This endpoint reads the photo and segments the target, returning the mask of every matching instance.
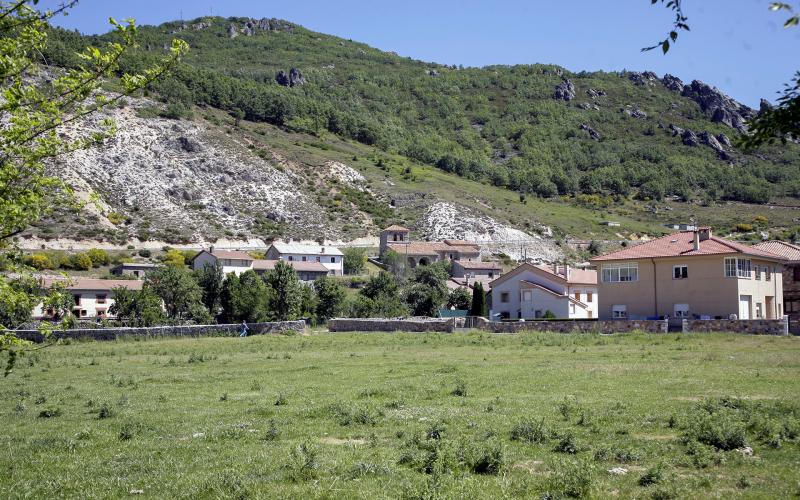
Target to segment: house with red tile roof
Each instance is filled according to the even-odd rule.
[[[49,289],[56,283],[62,283],[67,291],[73,295],[74,302],[73,313],[75,317],[83,319],[96,318],[113,318],[109,311],[114,302],[114,290],[118,288],[124,288],[132,290],[142,290],[143,281],[122,279],[123,280],[74,277],[65,278],[60,276],[42,278],[41,283],[42,288]],[[40,303],[34,308],[33,317],[38,319],[53,316],[45,311]]]
[[[756,247],[742,244],[714,236],[710,227],[701,227],[696,230],[678,232],[593,258],[589,261],[598,268],[599,319],[639,319],[668,317],[675,322],[685,319],[727,319],[734,316],[739,319],[777,319],[784,315],[782,280],[782,270],[785,258]]]
[[[491,281],[491,300],[490,315],[492,319],[521,319],[530,320],[545,317],[548,311],[557,318],[566,319],[589,319],[597,317],[598,292],[596,272],[592,270],[574,269],[568,266],[554,266],[537,265],[525,262],[505,275]]]
[[[783,274],[782,278],[784,301],[784,313],[788,315],[793,326],[800,321],[800,246],[795,244],[781,241],[765,241],[754,245],[755,248],[775,254],[786,259],[783,268]]]
[[[244,272],[252,269],[252,264],[255,259],[246,252],[238,250],[221,250],[211,246],[208,250],[202,249],[192,260],[191,265],[194,270],[202,269],[207,265],[213,267],[218,263],[222,266],[223,274],[234,273],[238,275]]]
[[[443,260],[454,261],[480,261],[480,247],[475,243],[463,240],[447,239],[440,241],[412,241],[410,237],[410,230],[402,226],[392,225],[381,231],[379,251],[381,258],[390,250],[400,255],[407,266],[413,268],[419,265],[426,265]]]

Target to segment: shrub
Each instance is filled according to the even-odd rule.
[[[752,224],[746,223],[739,223],[735,225],[735,228],[737,232],[752,232],[754,228]]]
[[[496,475],[501,471],[505,464],[505,453],[504,449],[500,443],[495,441],[481,443],[473,446],[469,455],[468,462],[468,466],[473,473],[480,474]]]
[[[79,253],[71,256],[69,260],[69,266],[73,269],[78,270],[82,270],[87,271],[91,269],[93,265],[92,261],[88,254],[84,253]]]
[[[467,395],[467,389],[466,385],[463,381],[459,381],[451,392],[451,395],[456,396],[462,397],[466,397]]]
[[[552,473],[549,477],[546,483],[546,494],[541,497],[546,498],[557,498],[561,497],[582,498],[588,496],[591,490],[594,473],[594,469],[592,465],[586,461],[572,460],[558,460],[552,467]]]
[[[280,433],[273,419],[270,419],[268,427],[263,436],[263,439],[267,441],[274,441],[279,437]]]
[[[662,466],[658,465],[647,470],[644,475],[641,476],[638,482],[639,485],[644,487],[660,483],[663,479],[663,471]]]
[[[57,407],[51,408],[42,409],[38,415],[38,418],[52,418],[57,417],[61,415],[61,409]]]
[[[510,438],[515,441],[520,441],[528,443],[542,443],[546,442],[548,438],[548,434],[544,424],[544,418],[537,420],[523,420],[512,428]]]
[[[293,448],[290,454],[289,464],[288,462],[289,476],[293,481],[298,482],[313,478],[319,466],[317,459],[317,450],[309,444],[304,442]]]
[[[141,249],[138,251],[138,255],[144,258],[149,258],[152,256],[152,252],[148,249]]]
[[[113,416],[113,409],[108,405],[109,404],[104,402],[99,409],[97,418],[102,419],[109,418]]]
[[[426,432],[426,438],[430,440],[437,440],[441,439],[446,429],[444,422],[438,421],[430,426]]]
[[[86,253],[91,260],[93,267],[98,267],[102,265],[108,265],[111,259],[107,251],[102,249],[92,248],[87,251]]]
[[[575,439],[571,432],[567,432],[560,437],[558,442],[554,447],[553,451],[563,453],[573,454],[577,453],[578,449]]]
[[[49,269],[55,269],[53,263],[49,256],[45,254],[38,253],[28,256],[25,260],[25,264],[39,271]]]
[[[710,414],[697,414],[689,424],[684,435],[685,439],[695,440],[701,443],[712,446],[722,450],[731,450],[745,446],[746,440],[746,432],[744,424],[735,411],[728,408],[721,408],[720,410]]]
[[[135,430],[133,424],[127,423],[122,426],[118,435],[119,440],[124,441],[131,440],[135,435]]]
[[[287,404],[287,400],[285,396],[281,393],[279,393],[274,403],[275,406],[280,406],[285,405]]]

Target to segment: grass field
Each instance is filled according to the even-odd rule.
[[[125,497],[136,493],[146,497],[460,498],[569,496],[659,498],[713,497],[784,498],[800,494],[800,385],[800,338],[723,335],[566,335],[526,334],[511,336],[468,334],[328,334],[80,343],[50,347],[21,359],[16,370],[0,385],[0,498]],[[615,466],[628,470],[623,476],[607,472]],[[746,445],[754,449],[751,457],[741,451]]]

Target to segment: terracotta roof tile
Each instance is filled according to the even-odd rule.
[[[42,278],[42,287],[49,288],[56,282],[68,282],[66,289],[76,291],[86,290],[99,291],[110,291],[114,288],[126,288],[132,290],[141,290],[144,282],[140,280],[121,280],[72,277],[65,278],[61,277],[56,278],[52,277]]]
[[[800,261],[800,246],[785,242],[779,241],[767,241],[756,244],[752,247],[774,254],[784,258],[790,261],[796,262]]]
[[[282,261],[287,264],[288,264],[297,271],[310,272],[320,272],[327,273],[330,271],[322,264],[315,261],[308,261],[304,262],[300,261]],[[258,259],[253,261],[253,269],[257,271],[265,271],[274,269],[275,266],[278,260],[270,260]]]
[[[497,262],[470,261],[455,260],[460,265],[465,269],[502,269],[502,266]]]
[[[254,260],[252,256],[247,253],[243,251],[235,250],[220,250],[216,249],[212,252],[207,252],[219,259],[229,259],[250,260]]]
[[[536,268],[558,278],[565,281],[570,284],[597,284],[597,273],[595,270],[583,269],[569,268],[569,276],[565,278],[565,273],[566,269],[562,266],[559,266],[558,273],[555,273],[552,266],[540,265],[535,265]]]
[[[411,231],[409,229],[402,226],[396,225],[392,225],[382,230],[385,231],[403,231],[407,232]]]
[[[672,257],[729,254],[742,254],[774,260],[783,260],[783,258],[772,253],[750,246],[713,236],[700,242],[700,250],[694,250],[694,231],[681,231],[613,252],[590,259],[591,262],[615,260],[627,260]]]

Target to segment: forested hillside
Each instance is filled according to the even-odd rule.
[[[237,118],[277,125],[287,130],[321,135],[326,131],[478,181],[545,198],[563,196],[657,199],[670,195],[689,201],[736,200],[760,204],[776,198],[800,196],[800,146],[770,146],[746,155],[734,145],[745,120],[757,113],[699,82],[682,82],[673,77],[658,78],[650,72],[572,73],[553,65],[528,65],[463,68],[411,60],[352,41],[310,31],[286,21],[239,18],[204,18],[140,28],[141,48],[126,58],[122,67],[132,70],[144,67],[176,36],[189,42],[192,51],[172,77],[159,83],[152,91],[170,105],[161,113],[176,118],[189,116],[193,105],[217,107]],[[47,56],[55,65],[73,65],[73,54],[83,43],[103,44],[109,36],[83,37],[71,32],[53,30]]]

